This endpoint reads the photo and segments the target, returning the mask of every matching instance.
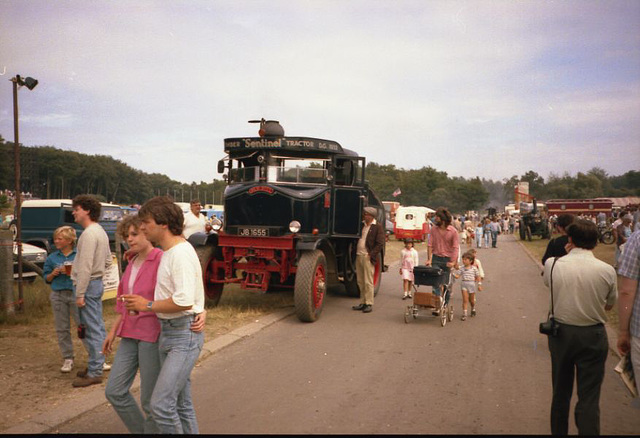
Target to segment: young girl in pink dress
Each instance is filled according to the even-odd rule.
[[[418,252],[413,247],[413,243],[412,239],[404,239],[405,248],[401,250],[400,273],[402,276],[404,293],[403,300],[412,297],[411,289],[414,279],[413,269],[419,263],[418,256]]]

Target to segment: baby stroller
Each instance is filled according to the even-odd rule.
[[[454,309],[450,301],[453,281],[453,277],[450,270],[444,270],[438,267],[422,266],[416,266],[413,271],[414,275],[414,285],[413,304],[407,307],[404,315],[406,324],[413,318],[417,318],[420,309],[427,309],[431,316],[435,316],[439,317],[442,328],[446,325],[447,320],[452,322]],[[441,295],[437,296],[431,292],[419,292],[416,286],[423,285],[436,287],[441,286]]]

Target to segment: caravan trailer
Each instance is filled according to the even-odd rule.
[[[396,211],[396,219],[394,227],[394,233],[397,240],[409,239],[413,239],[414,242],[421,242],[426,241],[429,230],[427,215],[430,213],[434,213],[436,211],[427,207],[417,206],[409,206],[405,207],[401,206]]]

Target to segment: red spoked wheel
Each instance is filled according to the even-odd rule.
[[[315,322],[321,314],[326,293],[326,262],[324,254],[319,250],[302,253],[298,264],[295,281],[294,300],[296,314],[301,321],[306,322]]]

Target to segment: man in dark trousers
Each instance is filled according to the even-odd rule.
[[[352,307],[355,310],[360,310],[366,313],[371,312],[374,300],[374,274],[375,266],[381,254],[385,241],[385,232],[382,226],[376,222],[375,217],[378,211],[373,207],[365,207],[363,214],[364,220],[364,225],[362,229],[362,235],[357,244],[356,267],[357,280],[360,292],[360,304]]]
[[[576,377],[578,400],[575,409],[575,421],[580,435],[600,435],[600,416],[599,401],[608,351],[608,340],[604,324],[607,319],[605,310],[611,310],[618,296],[616,273],[612,266],[596,258],[591,250],[597,245],[598,233],[596,225],[590,221],[577,219],[567,229],[568,241],[566,257],[547,259],[544,271],[544,284],[552,288],[554,317],[559,324],[558,335],[548,337],[551,358],[553,395],[551,410],[551,434],[565,436],[568,432],[568,420],[574,381]]]

